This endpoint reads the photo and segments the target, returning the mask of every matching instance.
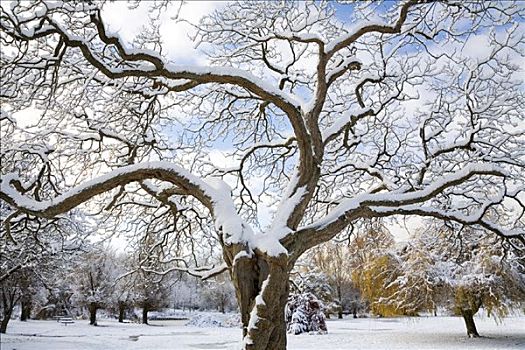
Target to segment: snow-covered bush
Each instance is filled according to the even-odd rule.
[[[321,334],[327,332],[324,313],[323,314],[324,305],[314,294],[307,292],[306,293],[294,294],[290,295],[286,306],[285,313],[287,328],[287,332],[290,334],[299,334],[307,332],[315,332]]]
[[[240,314],[228,314],[206,313],[200,313],[191,319],[186,325],[187,326],[203,327],[204,328],[214,327],[237,328],[241,328],[241,321]]]
[[[296,283],[299,289],[302,293],[311,293],[322,302],[324,315],[329,318],[329,314],[337,313],[340,308],[340,303],[335,296],[333,288],[330,285],[329,279],[327,275],[317,269],[314,269],[301,276],[300,278],[296,279]]]

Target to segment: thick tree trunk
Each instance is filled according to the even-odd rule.
[[[97,324],[96,317],[97,307],[98,309],[97,304],[96,302],[91,302],[88,307],[89,312],[90,316],[90,325],[96,326]]]
[[[236,252],[229,251],[228,257],[235,262],[231,270],[231,277],[236,290],[237,299],[241,313],[243,328],[243,341],[245,350],[286,350],[286,327],[284,311],[288,299],[289,287],[288,283],[289,277],[288,257],[283,254],[278,257],[271,257],[259,252],[255,253],[251,256],[243,253],[239,258]]]
[[[119,301],[118,304],[119,312],[118,321],[119,323],[123,323],[125,315],[125,312],[126,306],[125,302],[121,301]]]
[[[467,330],[467,333],[468,337],[479,337],[479,334],[476,328],[475,322],[473,317],[474,313],[472,310],[466,309],[468,310],[461,310],[461,314],[465,322]]]
[[[142,314],[142,323],[144,324],[148,324],[148,315],[149,309],[147,304],[146,303],[143,305]]]

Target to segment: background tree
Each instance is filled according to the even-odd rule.
[[[90,231],[85,219],[77,210],[57,218],[48,220],[24,215],[16,212],[11,214],[0,228],[0,249],[2,257],[0,261],[0,287],[5,298],[2,307],[4,312],[2,330],[5,332],[14,307],[19,301],[21,313],[20,317],[22,321],[29,319],[35,306],[40,305],[43,291],[50,286],[57,273],[74,260],[76,255],[84,245],[84,240]],[[6,214],[7,207],[1,205],[0,210],[2,215]]]
[[[20,288],[17,277],[21,272],[19,272],[13,275],[14,278],[7,279],[3,281],[0,287],[1,298],[2,304],[1,303],[2,313],[2,319],[0,323],[0,333],[6,333],[8,324],[12,316],[14,308],[17,304],[21,297]]]
[[[198,309],[199,305],[203,305],[202,297],[202,293],[194,293],[198,290],[202,290],[201,283],[200,279],[194,277],[181,272],[179,272],[175,283],[173,283],[171,300],[172,298],[174,305],[173,303],[174,308],[177,308],[190,311]]]
[[[400,264],[397,278],[390,283],[390,288],[379,290],[380,297],[378,303],[382,308],[391,308],[412,314],[424,311],[435,312],[438,306],[444,307],[464,319],[468,337],[479,337],[473,316],[482,308],[497,320],[505,316],[512,310],[519,307],[525,299],[525,280],[523,276],[523,252],[500,238],[483,231],[463,228],[461,233],[450,223],[443,223],[429,220],[425,222],[425,228],[419,229],[399,255]],[[395,289],[394,293],[388,292]]]
[[[523,119],[522,79],[513,60],[523,55],[522,6],[509,2],[498,3],[450,1],[429,3],[417,0],[398,3],[350,3],[344,23],[336,17],[336,5],[326,2],[237,2],[202,19],[195,28],[194,39],[208,53],[203,66],[182,65],[165,57],[159,15],[179,8],[168,2],[150,3],[152,24],[130,43],[111,30],[105,11],[109,2],[49,2],[37,0],[0,6],[3,140],[0,197],[14,214],[54,218],[80,205],[94,214],[113,216],[113,223],[131,216],[133,226],[143,221],[159,223],[157,230],[187,234],[187,241],[205,239],[221,247],[225,265],[202,275],[229,270],[241,312],[245,349],[285,349],[286,329],[283,315],[288,293],[289,274],[298,258],[307,250],[330,239],[360,220],[397,215],[420,215],[480,226],[508,239],[524,242],[521,217],[523,184],[523,133],[512,128]],[[473,33],[487,39],[487,51],[475,58],[466,48]],[[227,143],[229,167],[219,166],[207,155]],[[33,127],[16,123],[26,114],[38,119]],[[505,217],[489,215],[496,207],[507,209]],[[263,216],[273,207],[271,220]]]
[[[230,310],[235,310],[236,306],[235,297],[235,292],[232,285],[230,279],[222,275],[216,277],[212,280],[210,280],[202,290],[203,298],[206,304],[210,305],[218,310],[223,313]]]
[[[443,304],[464,318],[468,337],[479,337],[473,317],[481,307],[491,316],[500,319],[505,316],[513,309],[522,304],[525,299],[525,279],[523,273],[523,252],[516,249],[495,236],[479,230],[469,229],[463,229],[461,234],[452,226],[437,223],[433,223],[430,230],[420,234],[418,243],[426,248],[435,262],[430,274],[437,276],[437,285],[449,292],[447,300],[451,302]],[[424,237],[430,234],[441,238],[438,244],[429,244],[429,240]],[[440,279],[446,281],[444,284]]]
[[[116,265],[113,252],[102,246],[93,246],[90,251],[83,254],[75,268],[74,273],[70,276],[73,280],[71,284],[73,287],[73,296],[77,304],[87,307],[89,315],[90,325],[97,326],[96,314],[98,309],[107,308],[114,288]]]
[[[133,263],[136,267],[133,272],[133,277],[132,281],[135,305],[142,309],[142,324],[148,324],[148,312],[159,308],[168,306],[171,285],[168,284],[171,271],[161,271],[165,261],[170,259],[169,255],[169,251],[166,251],[166,245],[162,244],[153,233],[148,233],[140,243],[138,250],[132,257]]]
[[[123,265],[125,266],[120,265],[120,267],[116,271],[117,279],[114,283],[112,290],[111,299],[111,303],[113,306],[113,308],[117,310],[118,318],[118,322],[123,323],[126,316],[126,311],[134,305],[136,296],[135,297],[133,284],[134,280],[132,275],[127,275],[128,270],[125,268],[130,266]]]
[[[324,313],[327,318],[330,318],[330,314],[338,313],[341,309],[341,305],[334,292],[333,288],[331,287],[329,277],[324,272],[320,272],[318,268],[314,267],[310,267],[303,272],[296,274],[296,278],[294,280],[295,294],[302,294],[307,299],[300,299],[304,301],[312,297],[304,295],[310,294],[321,302],[320,310]]]
[[[373,314],[381,316],[388,316],[404,314],[405,310],[399,308],[391,305],[387,305],[382,302],[382,299],[392,294],[397,292],[393,283],[398,277],[400,273],[401,264],[397,256],[394,238],[391,232],[388,231],[381,220],[373,220],[364,223],[358,232],[354,234],[348,247],[348,261],[351,274],[351,278],[356,288],[358,288],[362,298],[366,303]]]
[[[355,317],[358,308],[354,304],[357,296],[356,289],[352,284],[351,277],[352,270],[351,259],[351,253],[346,245],[329,242],[313,249],[310,255],[313,263],[328,276],[330,284],[334,290],[340,306],[338,310],[338,318],[343,318],[343,311],[352,308]]]

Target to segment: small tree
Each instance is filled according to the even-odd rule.
[[[20,290],[20,286],[17,282],[17,276],[22,272],[20,272],[11,275],[11,278],[3,280],[0,286],[1,299],[2,319],[0,322],[0,333],[6,333],[8,324],[12,316],[12,313],[14,308],[20,299],[21,295]]]
[[[15,303],[20,302],[21,320],[25,321],[30,318],[33,307],[41,301],[43,290],[52,286],[58,274],[64,271],[69,262],[75,259],[76,253],[84,246],[84,238],[90,231],[79,211],[73,211],[56,219],[47,219],[12,213],[0,227],[0,247],[1,251],[0,268],[0,287],[2,291],[2,329],[5,333]],[[0,213],[4,219],[7,208],[4,204],[0,202]]]
[[[201,281],[197,278],[187,275],[181,275],[173,285],[172,290],[172,298],[175,308],[187,309],[191,311],[197,309],[199,305],[203,305],[202,304],[203,293],[195,293],[196,290],[201,290]]]
[[[134,305],[135,301],[134,286],[133,287],[134,280],[133,276],[128,273],[131,268],[131,265],[128,256],[122,254],[115,259],[120,263],[115,267],[114,274],[117,279],[114,283],[110,298],[110,303],[117,312],[118,316],[118,322],[123,324],[127,309]]]
[[[443,264],[449,268],[449,280],[453,303],[448,305],[455,313],[463,316],[469,337],[475,337],[479,336],[473,317],[482,306],[486,310],[489,316],[494,316],[497,320],[504,317],[514,308],[524,304],[525,298],[525,276],[523,272],[523,256],[517,255],[518,251],[496,237],[485,232],[466,228],[462,232],[461,241],[455,239],[443,240],[449,244],[449,248],[453,258]],[[455,230],[444,230],[449,234]],[[458,252],[458,245],[462,246],[458,253],[453,252]]]
[[[133,277],[132,281],[135,305],[142,309],[142,324],[148,324],[148,313],[159,308],[169,306],[170,287],[168,277],[172,274],[173,270],[167,271],[162,271],[166,261],[171,261],[170,254],[170,246],[163,244],[164,236],[158,237],[158,234],[150,225],[145,237],[139,241],[135,254],[132,255],[132,264],[134,268],[132,271]]]
[[[93,246],[91,251],[84,254],[79,260],[70,278],[74,293],[74,298],[78,305],[86,306],[88,309],[90,325],[97,326],[97,321],[96,315],[98,310],[107,306],[114,288],[115,272],[115,266],[114,253],[104,247],[98,246]]]
[[[167,307],[169,304],[169,288],[164,280],[164,276],[160,277],[156,274],[153,274],[143,270],[135,273],[134,275],[133,288],[135,305],[142,309],[141,323],[148,324],[148,315],[149,311],[153,311],[163,307]]]
[[[324,272],[320,272],[317,268],[308,268],[305,273],[298,274],[298,278],[295,278],[294,283],[298,290],[296,293],[301,294],[311,294],[322,303],[322,311],[328,319],[332,313],[340,312],[341,308],[340,302],[335,295],[333,289],[330,285],[329,277]]]
[[[327,332],[324,313],[323,311],[324,307],[323,303],[313,294],[309,292],[302,293],[290,294],[285,310],[285,317],[287,325],[287,332],[293,334],[298,334],[311,332],[322,333]]]

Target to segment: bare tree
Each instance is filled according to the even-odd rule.
[[[351,275],[352,271],[349,250],[346,246],[329,242],[318,247],[312,251],[312,262],[317,266],[327,275],[330,281],[330,285],[333,287],[339,302],[338,314],[338,318],[343,318],[343,313],[345,306],[344,298],[352,288],[351,279]]]
[[[525,242],[522,217],[524,180],[523,89],[515,59],[523,59],[523,4],[515,3],[410,0],[399,3],[349,3],[348,22],[335,17],[341,6],[323,2],[237,2],[200,20],[193,39],[207,51],[206,66],[181,66],[164,56],[161,14],[176,9],[168,2],[150,3],[151,28],[144,29],[132,44],[112,32],[104,16],[105,1],[73,2],[32,1],[1,4],[2,179],[0,197],[15,214],[54,218],[78,206],[118,222],[124,213],[136,222],[158,222],[157,229],[186,236],[189,243],[206,239],[221,246],[225,265],[206,272],[182,263],[176,266],[206,276],[228,269],[235,288],[243,325],[243,337],[245,349],[285,349],[286,331],[283,315],[288,293],[288,276],[296,261],[305,251],[326,241],[365,218],[412,215],[451,220],[488,229],[518,245]],[[227,146],[229,166],[220,168],[208,155],[210,151]],[[475,57],[468,51],[477,41],[486,43],[486,50]],[[16,123],[25,117],[36,121],[33,127]],[[269,226],[263,213],[273,210]]]
[[[73,297],[79,305],[87,307],[89,315],[90,325],[97,326],[97,317],[96,319],[97,310],[108,307],[111,296],[114,290],[115,268],[116,263],[115,258],[115,253],[108,248],[97,245],[93,245],[89,251],[85,253],[77,263],[71,276],[74,293]]]
[[[64,269],[81,249],[84,244],[84,239],[89,232],[82,223],[82,217],[73,211],[60,217],[48,220],[30,216],[15,212],[8,216],[9,224],[0,226],[0,250],[1,254],[0,265],[0,287],[2,291],[2,308],[4,312],[1,331],[5,333],[13,309],[18,301],[20,303],[21,314],[20,319],[24,322],[31,317],[32,310],[38,303],[38,292],[48,287],[50,280],[55,279],[57,266]],[[6,215],[7,209],[3,204],[0,211]]]

